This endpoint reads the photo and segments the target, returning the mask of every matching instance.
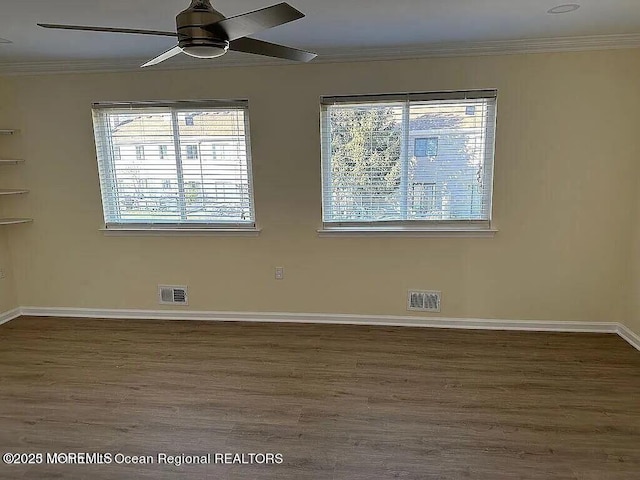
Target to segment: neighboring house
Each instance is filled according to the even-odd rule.
[[[466,218],[479,217],[482,213],[482,204],[484,196],[482,181],[484,175],[482,163],[485,131],[482,118],[473,107],[461,110],[459,105],[454,105],[447,112],[447,107],[439,107],[427,113],[417,112],[410,121],[409,141],[408,210],[411,218],[430,220]]]
[[[194,115],[180,113],[179,118],[179,156],[176,152],[176,139],[173,134],[171,115],[164,113],[131,117],[124,114],[114,128],[112,135],[113,163],[117,179],[119,207],[124,210],[176,211],[179,185],[178,175],[182,175],[187,205],[190,212],[249,207],[247,155],[244,133],[236,126],[243,123],[232,117],[236,113],[202,112]],[[223,116],[229,117],[227,122]]]
[[[487,141],[486,111],[481,103],[453,102],[449,103],[415,103],[409,106],[377,107],[337,107],[332,116],[332,146],[331,195],[325,205],[332,219],[345,221],[448,220],[480,220],[486,217],[487,186],[483,185],[485,174],[483,160],[486,156],[485,148],[492,143]]]

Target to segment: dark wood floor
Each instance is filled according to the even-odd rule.
[[[273,466],[219,465],[174,467],[163,465],[64,465],[0,466],[1,479],[339,479],[598,479],[640,479],[640,353],[614,335],[488,332],[346,326],[47,319],[22,318],[0,327],[0,452],[105,452],[156,456],[158,452],[196,454],[219,452],[246,453],[281,452],[285,463]]]

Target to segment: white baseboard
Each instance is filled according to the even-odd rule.
[[[631,345],[635,348],[640,351],[640,336],[635,333],[623,324],[619,324],[617,334],[625,340]]]
[[[40,316],[86,318],[124,319],[173,320],[209,321],[275,322],[280,323],[308,323],[365,325],[380,326],[398,326],[465,329],[576,332],[617,333],[618,324],[611,322],[565,322],[543,321],[525,321],[490,319],[448,318],[405,316],[356,315],[338,314],[272,313],[242,312],[182,311],[174,310],[137,310],[61,308],[21,307],[22,314],[28,316]]]
[[[20,308],[15,308],[15,309],[8,311],[4,313],[0,313],[0,325],[4,324],[16,318],[21,317],[22,313]]]
[[[192,311],[166,310],[93,309],[80,308],[21,307],[17,309],[0,316],[0,324],[12,319],[20,315],[29,316],[72,318],[124,319],[147,320],[217,321],[232,322],[308,323],[321,324],[336,324],[382,326],[394,326],[478,330],[503,330],[553,332],[602,333],[618,334],[629,343],[640,350],[640,337],[623,325],[615,322],[589,322],[512,320],[496,319],[444,318],[427,317],[331,314],[279,313]]]

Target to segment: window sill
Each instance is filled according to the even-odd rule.
[[[258,237],[262,229],[257,228],[253,229],[231,228],[218,228],[214,229],[210,228],[145,228],[135,227],[129,228],[125,227],[113,228],[108,228],[104,227],[100,229],[105,236],[221,236],[244,237]]]
[[[452,228],[444,229],[428,228],[374,227],[336,227],[332,228],[325,228],[317,230],[319,237],[407,237],[440,238],[493,238],[498,231],[497,229],[475,228]]]

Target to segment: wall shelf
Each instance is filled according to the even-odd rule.
[[[16,195],[25,194],[29,192],[28,190],[20,189],[0,189],[0,195]]]
[[[0,225],[12,225],[30,223],[34,220],[30,218],[0,218]],[[23,195],[29,192],[27,189],[0,189],[0,196]],[[14,165],[23,163],[23,160],[19,159],[0,159],[0,165]],[[14,135],[18,130],[10,129],[0,129],[0,135]]]
[[[0,218],[0,226],[5,225],[12,225],[30,223],[34,220],[33,219],[27,218]]]

